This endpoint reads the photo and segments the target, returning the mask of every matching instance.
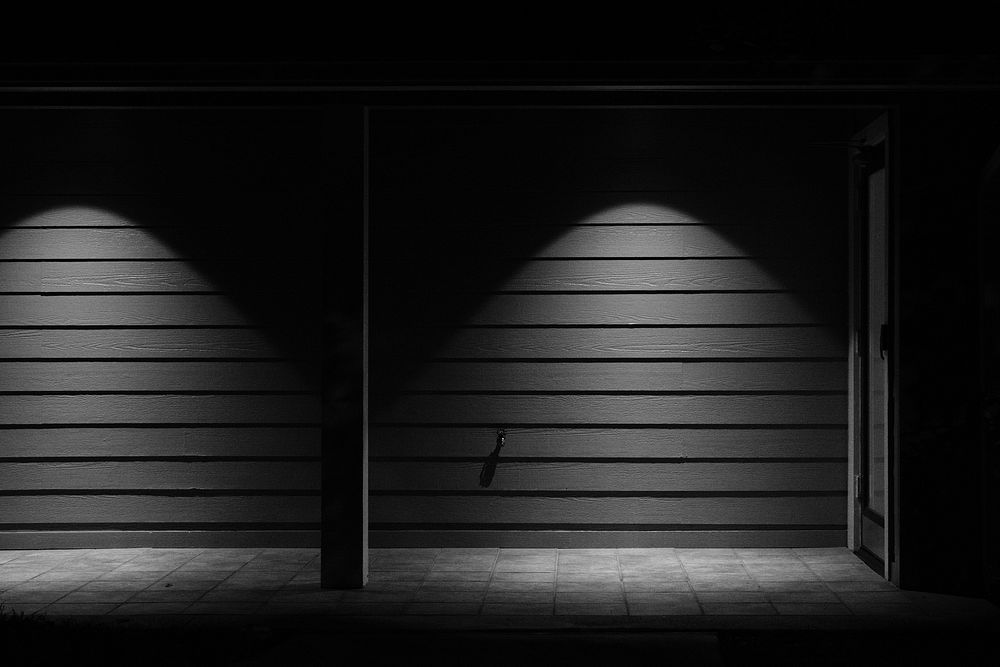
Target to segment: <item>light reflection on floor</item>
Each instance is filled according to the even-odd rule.
[[[800,549],[371,549],[369,584],[362,590],[321,590],[319,549],[137,549],[0,551],[0,597],[8,609],[48,615],[175,615],[179,616],[287,614],[369,616],[599,616],[603,617],[760,616],[921,616],[934,612],[915,595],[895,589],[844,548]]]

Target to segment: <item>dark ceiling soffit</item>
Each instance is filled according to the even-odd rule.
[[[647,84],[611,84],[601,85],[551,84],[547,85],[519,84],[496,85],[484,84],[422,85],[331,85],[327,84],[287,85],[247,85],[218,83],[201,85],[156,84],[152,85],[68,85],[52,84],[28,85],[9,85],[0,83],[0,93],[149,93],[164,92],[187,93],[211,92],[232,93],[373,93],[504,92],[612,92],[682,93],[687,92],[708,93],[721,92],[806,93],[907,93],[993,92],[1000,91],[999,83],[832,84]]]
[[[0,91],[20,92],[163,91],[304,92],[571,91],[780,91],[975,91],[1000,89],[1000,56],[981,55],[883,59],[799,58],[632,61],[423,61],[227,62],[0,62]]]

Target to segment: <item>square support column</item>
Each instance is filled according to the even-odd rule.
[[[367,477],[367,235],[365,173],[366,112],[362,106],[332,108],[326,118],[323,140],[330,169],[323,180],[328,214],[325,218],[323,332],[322,504],[322,556],[321,585],[325,588],[361,588],[367,581]]]

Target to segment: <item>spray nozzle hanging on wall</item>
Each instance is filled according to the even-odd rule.
[[[484,463],[479,476],[479,485],[482,487],[489,487],[495,474],[497,464],[499,460],[499,454],[505,443],[505,429],[498,426],[496,436],[496,445]]]

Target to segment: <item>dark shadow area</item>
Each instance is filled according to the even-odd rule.
[[[1000,655],[994,638],[984,630],[953,627],[933,631],[865,630],[823,630],[819,620],[813,630],[764,630],[673,631],[649,629],[629,631],[583,626],[569,630],[446,630],[427,623],[421,631],[381,629],[375,623],[317,623],[313,617],[297,628],[293,623],[238,625],[223,623],[188,627],[157,627],[156,622],[106,621],[96,625],[83,621],[5,618],[0,624],[0,639],[4,645],[5,659],[19,665],[132,665],[138,662],[149,665],[326,665],[345,662],[373,665],[596,665],[615,664],[748,667],[761,665],[788,666],[810,665],[829,666],[871,662],[884,665],[929,664],[995,665]]]
[[[803,631],[732,631],[719,633],[725,665],[735,667],[772,665],[776,667],[795,667],[802,665],[830,666],[852,664],[913,665],[952,664],[993,666],[1000,658],[1000,648],[991,632],[955,629],[935,632],[867,631],[848,632],[814,629]]]
[[[979,268],[982,293],[980,297],[981,375],[983,422],[983,473],[984,579],[987,596],[994,604],[1000,604],[1000,264],[996,260],[997,250],[1000,246],[1000,183],[1000,147],[994,153],[984,169],[979,204]]]
[[[1000,139],[996,94],[985,94],[976,100],[925,100],[902,113],[900,135],[911,138],[901,145],[901,160],[907,175],[902,183],[899,282],[899,357],[900,517],[901,587],[963,595],[985,595],[989,584],[983,578],[997,572],[995,495],[996,449],[983,436],[996,401],[995,329],[983,328],[981,300],[995,293],[997,219],[989,216],[990,207],[980,211],[984,171]]]

